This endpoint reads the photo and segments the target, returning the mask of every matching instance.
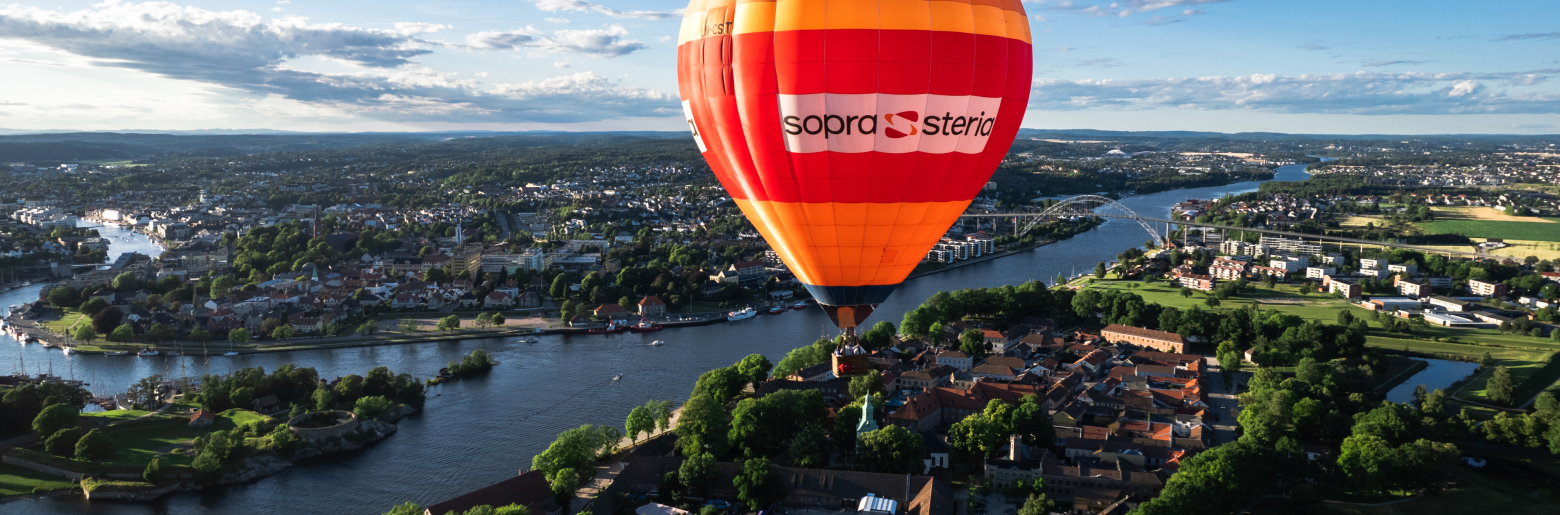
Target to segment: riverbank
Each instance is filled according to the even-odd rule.
[[[133,467],[111,467],[87,464],[19,450],[7,451],[0,459],[8,466],[26,470],[33,475],[57,476],[63,480],[51,486],[68,486],[50,491],[35,491],[29,494],[0,497],[0,503],[48,497],[67,501],[79,495],[81,500],[106,500],[128,502],[151,502],[173,493],[199,491],[215,487],[228,487],[253,483],[304,462],[329,456],[363,449],[377,444],[397,432],[399,420],[422,411],[413,407],[404,405],[395,411],[363,420],[353,418],[350,426],[320,437],[303,434],[303,447],[285,455],[271,449],[262,450],[236,464],[225,467],[221,476],[212,482],[195,480],[193,470],[183,466],[165,467],[165,482],[150,483],[141,478],[140,469]],[[157,413],[158,420],[183,422],[184,417]],[[133,425],[133,420],[110,425]],[[178,446],[172,446],[171,454],[179,452]],[[247,411],[251,416],[264,417]],[[274,421],[283,425],[287,421]]]

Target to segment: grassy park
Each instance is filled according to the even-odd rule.
[[[1457,234],[1468,235],[1480,238],[1495,238],[1533,241],[1560,242],[1560,224],[1550,220],[1528,217],[1509,217],[1510,221],[1480,220],[1440,220],[1414,224],[1429,234]]]
[[[9,464],[0,463],[0,497],[29,494],[38,492],[74,488],[76,484],[59,476],[48,474]]]

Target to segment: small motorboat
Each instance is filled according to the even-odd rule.
[[[78,353],[78,352],[73,349],[72,347],[66,346],[62,348],[65,355],[74,355]]]
[[[238,356],[241,354],[235,351],[228,351],[223,354],[223,356]]]
[[[526,338],[522,339],[523,342],[527,344],[534,344],[539,343],[539,339],[537,338],[531,337],[533,338]]]
[[[612,381],[620,381],[623,377],[621,373],[618,374],[612,378]]]
[[[784,313],[788,309],[783,306],[777,306],[767,310],[767,313],[771,315],[776,315]]]
[[[665,344],[664,341],[659,340],[655,340],[648,344],[650,346],[661,346]]]
[[[809,303],[806,301],[799,301],[791,305],[791,309],[796,310],[800,310],[805,309],[809,307]]]
[[[158,356],[160,353],[156,350],[149,348],[147,348],[142,350],[137,353],[138,356]]]

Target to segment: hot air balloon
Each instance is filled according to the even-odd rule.
[[[683,111],[698,147],[725,190],[837,325],[851,334],[937,244],[992,175],[1010,147],[1024,117],[1032,76],[1032,51],[1027,16],[1019,0],[691,0],[682,23],[678,49],[678,75]]]

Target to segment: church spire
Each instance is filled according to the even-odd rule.
[[[879,427],[875,420],[873,413],[873,403],[870,393],[864,399],[862,411],[862,417],[856,429],[858,436],[862,434],[878,430]]]

